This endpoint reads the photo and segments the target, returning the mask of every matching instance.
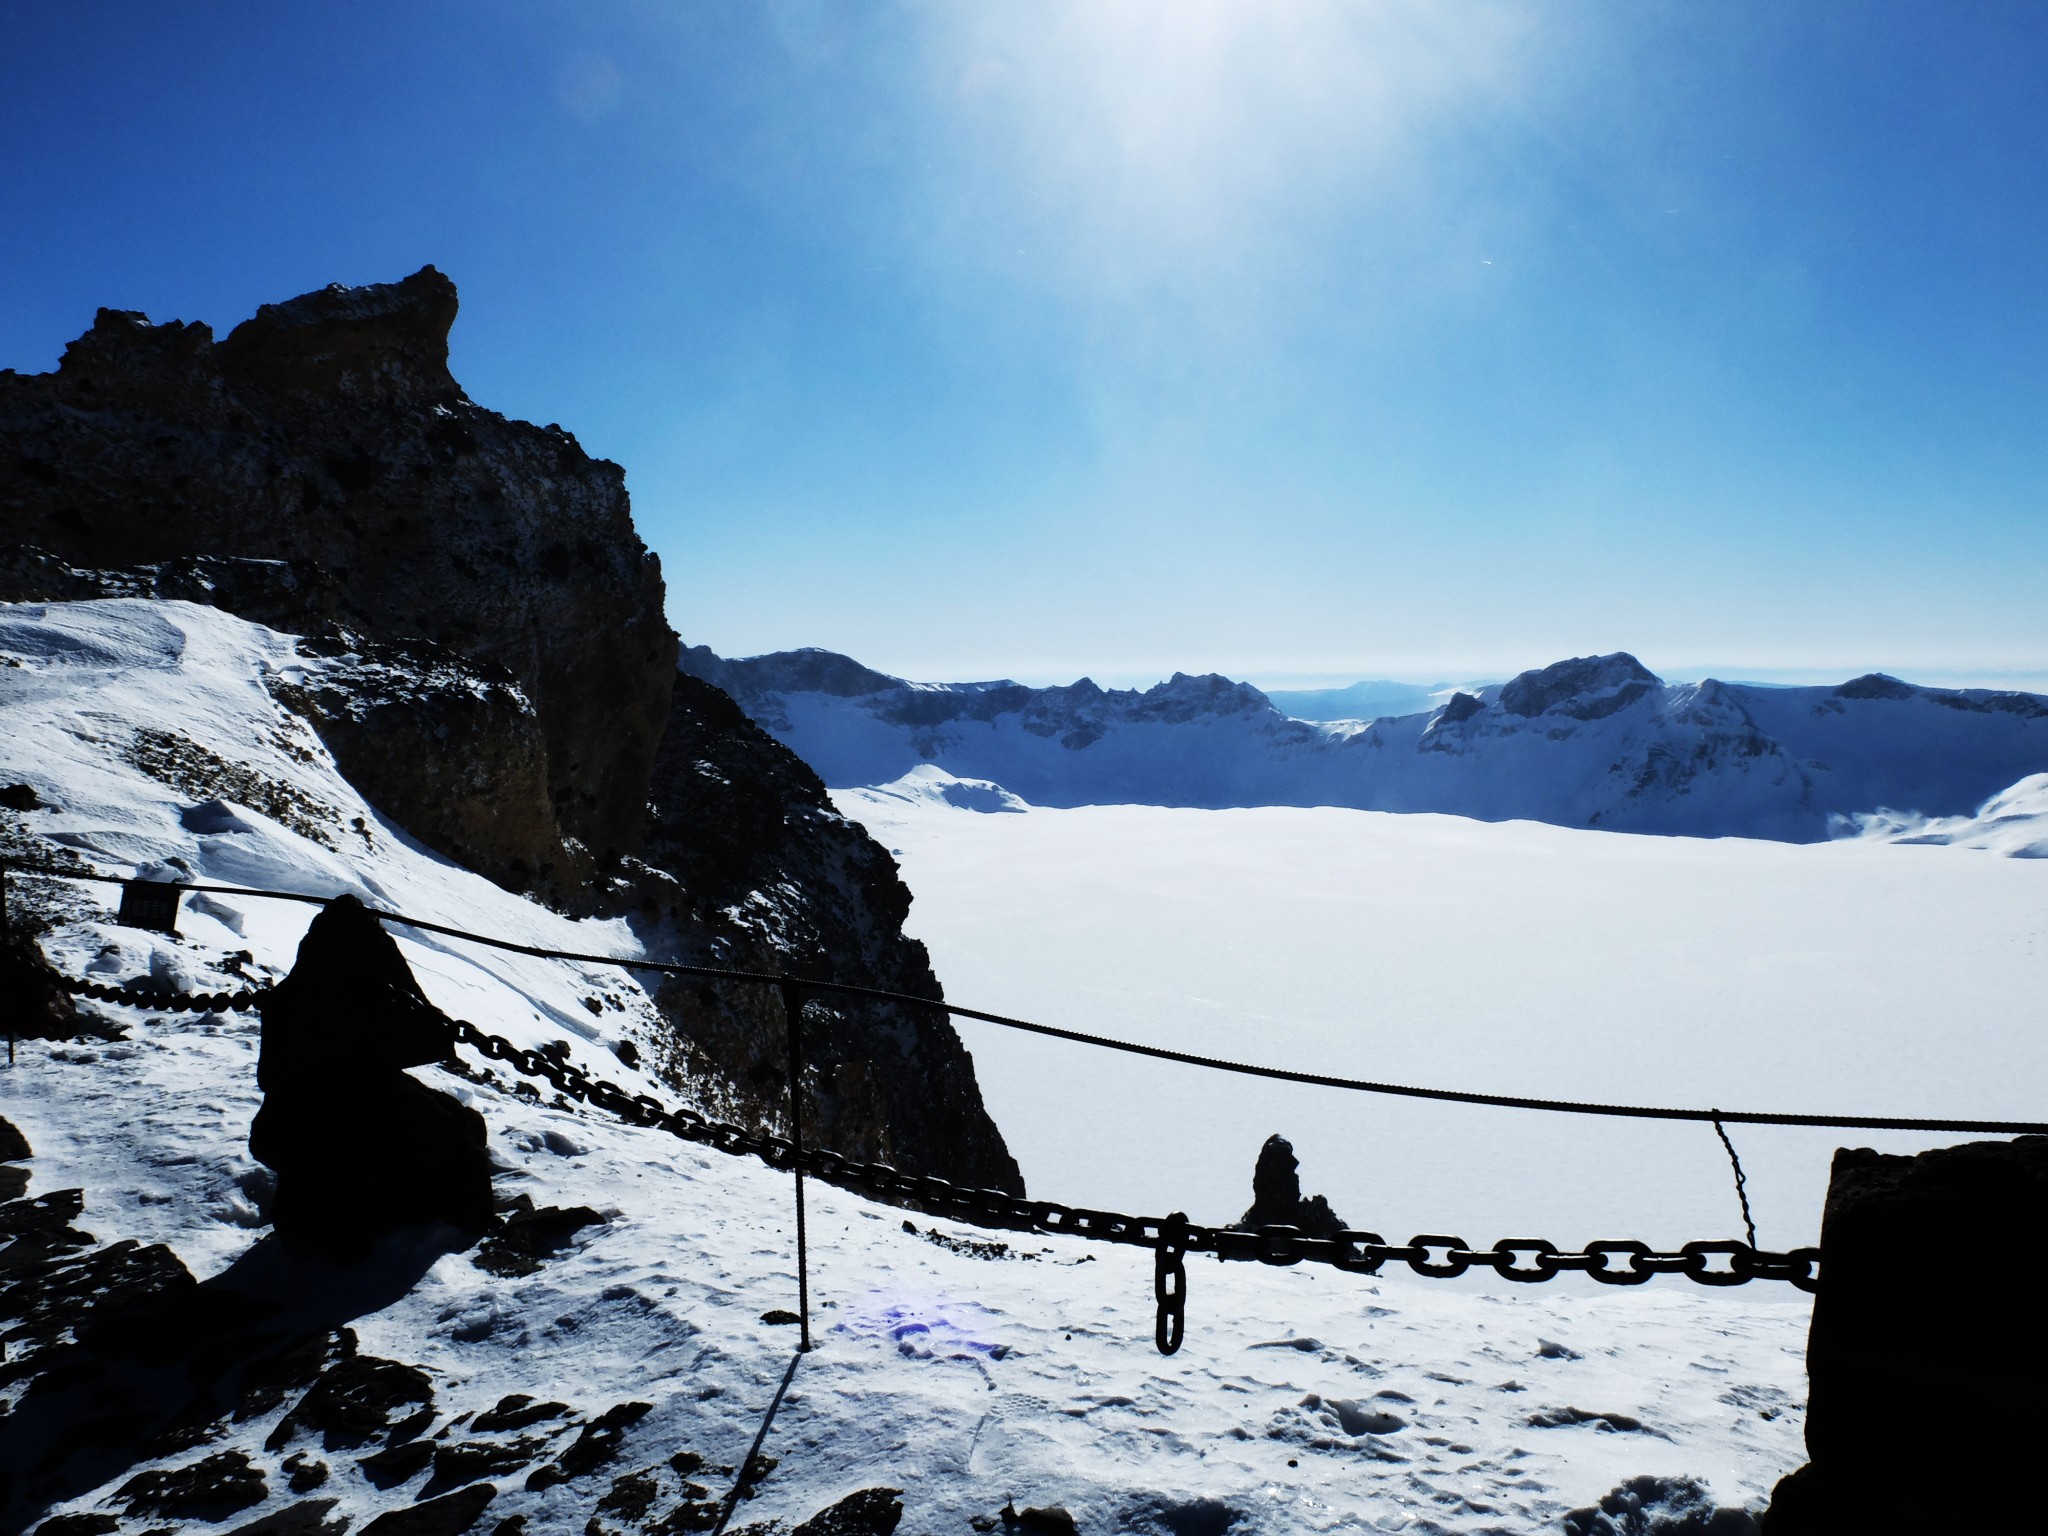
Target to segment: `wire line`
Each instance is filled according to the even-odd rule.
[[[805,991],[917,1007],[1014,1030],[1178,1064],[1266,1079],[1352,1092],[1490,1107],[1620,1118],[1838,1129],[1995,1134],[2048,1134],[2048,1122],[1788,1113],[1618,1104],[1448,1089],[1357,1079],[1236,1061],[1086,1033],[972,1008],[933,998],[811,977],[581,952],[519,943],[381,909],[369,909],[383,920],[525,956],[703,979],[775,986],[800,985]],[[280,899],[323,905],[332,898],[250,888],[179,884],[180,891]],[[123,885],[131,883],[121,877],[16,867],[14,873]]]

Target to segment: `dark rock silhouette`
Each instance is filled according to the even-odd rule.
[[[0,1533],[26,1530],[50,1506],[90,1489],[118,1484],[138,1510],[182,1511],[176,1527],[228,1517],[265,1477],[247,1461],[209,1456],[201,1449],[236,1421],[264,1414],[311,1385],[315,1390],[284,1423],[346,1434],[353,1446],[382,1431],[417,1433],[433,1418],[426,1375],[404,1364],[358,1357],[349,1320],[384,1309],[412,1288],[445,1247],[406,1239],[431,1235],[425,1228],[380,1244],[371,1262],[347,1266],[291,1257],[274,1236],[263,1239],[220,1274],[199,1283],[169,1248],[126,1240],[104,1244],[74,1226],[84,1208],[81,1190],[61,1190],[0,1205],[0,1313],[10,1320],[0,1387],[16,1397],[13,1412],[0,1416]],[[316,1485],[327,1472],[287,1458],[283,1471],[295,1493]],[[28,1159],[26,1147],[9,1141],[0,1148]]]
[[[493,1221],[485,1122],[475,1111],[411,1078],[403,1069],[447,1059],[454,1051],[453,1023],[424,997],[391,936],[357,899],[344,896],[329,904],[309,927],[292,973],[265,998],[258,1081],[266,1097],[251,1129],[251,1153],[279,1175],[270,1214],[279,1235],[291,1248],[346,1261],[363,1257],[380,1234],[399,1227],[436,1221],[479,1232]]]
[[[0,914],[0,1035],[21,1038],[62,1039],[78,1033],[80,1027],[73,1002],[32,936],[19,923],[11,924]]]
[[[1311,1237],[1334,1237],[1347,1227],[1321,1194],[1305,1199],[1301,1193],[1297,1161],[1291,1143],[1276,1133],[1263,1143],[1254,1172],[1254,1201],[1237,1225],[1249,1229],[1273,1225],[1291,1226]]]
[[[2023,1468],[2037,1465],[2048,1440],[2048,1405],[2040,1386],[2048,1376],[2048,1322],[2041,1305],[2040,1277],[2048,1265],[2048,1136],[2023,1136],[2011,1141],[1967,1143],[1905,1157],[1847,1148],[1835,1154],[1821,1237],[1821,1277],[1809,1337],[1808,1464],[1779,1482],[1761,1528],[1766,1536],[1860,1536],[1879,1531],[2021,1530],[2038,1524],[2038,1494]],[[1937,1406],[1912,1427],[1909,1452],[1901,1441],[1900,1414],[1906,1405]]]

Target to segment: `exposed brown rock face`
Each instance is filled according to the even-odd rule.
[[[313,725],[351,785],[378,807],[406,807],[408,830],[438,851],[512,889],[534,889],[563,905],[578,905],[591,877],[590,860],[575,843],[560,844],[547,781],[549,753],[536,711],[511,677],[423,643],[383,645],[344,631],[301,641],[302,673],[269,683],[274,698]]]
[[[901,932],[912,899],[886,850],[832,809],[822,782],[799,758],[750,721],[729,696],[697,678],[679,674],[653,787],[645,857],[678,878],[687,893],[681,955],[689,960],[852,983],[942,999],[924,945]],[[937,1172],[957,1183],[1022,1192],[1021,1175],[983,1109],[970,1058],[944,1015],[815,996],[806,1006],[807,1128],[844,1155]],[[712,1063],[731,1089],[722,1111],[737,1118],[782,1126],[786,1099],[785,1025],[778,997],[767,987],[710,987],[678,982],[664,989],[659,999],[691,1057]]]
[[[711,685],[678,676],[658,565],[633,530],[620,468],[588,458],[565,431],[508,420],[467,400],[447,369],[454,286],[429,267],[398,284],[329,289],[265,309],[218,344],[207,327],[105,311],[52,375],[0,375],[0,601],[136,596],[205,602],[302,638],[297,667],[269,681],[274,698],[311,723],[351,784],[414,837],[467,867],[568,910],[632,913],[656,955],[839,980],[938,999],[924,947],[901,933],[910,898],[885,850],[832,810],[816,777]],[[818,1001],[807,1017],[811,1129],[822,1146],[973,1184],[1022,1191],[1017,1168],[982,1105],[970,1058],[942,1015],[879,1005],[848,1009]],[[772,990],[673,986],[658,999],[675,1028],[668,1068],[701,1106],[758,1125],[784,1123],[783,1022]]]
[[[424,639],[511,675],[532,703],[546,747],[546,778],[561,830],[600,859],[634,850],[678,646],[664,619],[659,565],[634,533],[620,467],[588,457],[566,431],[510,420],[470,403],[447,370],[447,336],[457,308],[454,284],[430,266],[399,283],[326,290],[265,308],[218,344],[205,324],[152,324],[138,314],[103,310],[52,375],[0,375],[0,523],[17,539],[83,567],[126,566],[214,555],[276,560],[329,575],[347,619],[385,640]],[[538,864],[551,850],[535,846],[525,856]]]

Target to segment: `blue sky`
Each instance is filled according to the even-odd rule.
[[[0,366],[44,370],[101,304],[230,327],[263,303],[328,283],[392,279],[433,261],[461,286],[453,364],[475,400],[571,431],[627,468],[640,529],[664,560],[677,629],[730,655],[818,643],[908,676],[1132,679],[1210,668],[1262,680],[1500,675],[1566,655],[1623,648],[1673,672],[2048,676],[2048,10],[2032,3],[1372,4],[1366,0],[909,3],[102,4],[29,0],[0,10]]]

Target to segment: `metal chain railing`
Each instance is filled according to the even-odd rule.
[[[751,1156],[797,1177],[799,1234],[803,1223],[801,1180],[808,1173],[879,1200],[984,1228],[1058,1235],[1151,1248],[1155,1256],[1156,1344],[1164,1354],[1179,1349],[1185,1330],[1187,1252],[1276,1265],[1319,1263],[1347,1273],[1373,1275],[1389,1264],[1404,1264],[1417,1275],[1445,1279],[1484,1269],[1515,1283],[1539,1283],[1576,1272],[1604,1285],[1632,1286],[1664,1274],[1719,1288],[1766,1279],[1816,1291],[1820,1252],[1811,1246],[1778,1253],[1757,1247],[1740,1166],[1729,1146],[1750,1241],[1694,1241],[1666,1251],[1634,1239],[1602,1240],[1567,1251],[1544,1239],[1514,1238],[1481,1248],[1453,1235],[1425,1234],[1399,1245],[1367,1230],[1320,1237],[1287,1226],[1209,1227],[1190,1222],[1182,1212],[1163,1217],[1133,1216],[958,1185],[946,1180],[801,1144],[801,993],[809,992],[898,1002],[1171,1060],[1323,1085],[1489,1104],[1711,1122],[1726,1145],[1725,1122],[1942,1130],[2040,1132],[2048,1126],[2029,1122],[1892,1120],[1863,1117],[1650,1109],[1406,1088],[1224,1062],[1027,1023],[931,999],[806,978],[576,953],[514,943],[382,911],[379,918],[524,954],[776,986],[788,1023],[793,1139],[717,1121],[593,1076],[561,1055],[521,1047],[465,1021],[455,1021],[456,1040],[525,1077],[548,1082],[564,1100],[591,1105],[624,1121],[737,1155]],[[235,992],[185,993],[64,978],[64,985],[77,995],[120,1005],[190,1011],[260,1008],[268,987]],[[298,894],[220,887],[222,893],[320,902]],[[17,870],[28,873],[132,883],[73,871]],[[804,1272],[804,1345],[808,1346],[807,1276]]]
[[[1706,1286],[1736,1286],[1755,1280],[1785,1281],[1807,1292],[1817,1289],[1819,1250],[1810,1246],[1778,1253],[1735,1241],[1695,1241],[1664,1251],[1636,1239],[1600,1240],[1570,1252],[1542,1239],[1508,1239],[1483,1248],[1451,1235],[1421,1235],[1399,1245],[1367,1230],[1316,1238],[1289,1226],[1211,1227],[1191,1222],[1182,1214],[1147,1217],[1032,1199],[857,1159],[699,1115],[592,1075],[571,1061],[454,1020],[456,1041],[530,1079],[547,1082],[563,1099],[593,1106],[637,1127],[653,1129],[734,1155],[751,1156],[778,1170],[809,1173],[871,1198],[983,1228],[1063,1236],[1149,1248],[1156,1254],[1157,1343],[1164,1354],[1176,1351],[1182,1341],[1187,1290],[1182,1255],[1207,1252],[1222,1261],[1252,1261],[1281,1266],[1316,1262],[1347,1273],[1370,1275],[1395,1262],[1429,1278],[1449,1278],[1485,1268],[1514,1283],[1542,1283],[1564,1273],[1582,1273],[1600,1284],[1629,1286],[1672,1274]],[[65,977],[65,986],[80,995],[136,1007],[180,1007],[190,1010],[260,1007],[268,988],[232,994],[177,994],[109,987]]]
[[[1448,1279],[1484,1267],[1514,1282],[1539,1283],[1572,1271],[1608,1285],[1638,1285],[1664,1273],[1710,1286],[1734,1286],[1754,1280],[1781,1280],[1810,1292],[1817,1284],[1818,1248],[1773,1252],[1735,1241],[1692,1242],[1666,1252],[1634,1239],[1594,1242],[1573,1253],[1541,1239],[1512,1239],[1481,1249],[1456,1236],[1426,1235],[1393,1245],[1376,1233],[1350,1230],[1329,1238],[1312,1237],[1288,1226],[1207,1227],[1176,1214],[1162,1218],[1126,1215],[957,1185],[947,1180],[813,1148],[801,1152],[787,1139],[716,1122],[591,1076],[573,1064],[457,1021],[457,1038],[489,1058],[553,1085],[564,1097],[601,1108],[635,1124],[736,1153],[756,1156],[777,1169],[803,1170],[872,1197],[980,1227],[1061,1235],[1152,1248],[1159,1256],[1160,1339],[1178,1344],[1186,1294],[1178,1257],[1187,1251],[1277,1265],[1318,1262],[1349,1273],[1374,1274],[1389,1262],[1405,1263],[1417,1274]]]

